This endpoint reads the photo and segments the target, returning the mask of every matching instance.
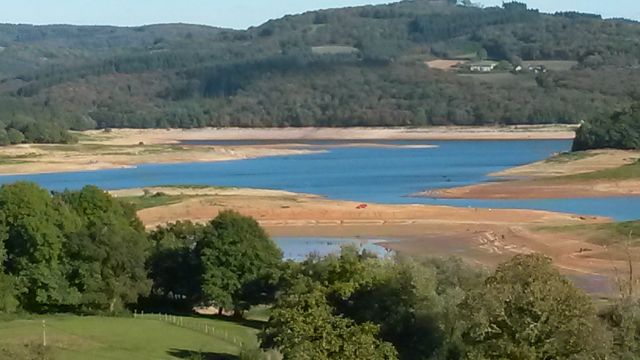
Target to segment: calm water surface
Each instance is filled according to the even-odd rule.
[[[495,180],[487,176],[489,173],[544,159],[555,153],[569,150],[572,142],[561,140],[526,140],[522,141],[446,141],[424,142],[393,142],[399,144],[423,145],[428,144],[438,145],[438,148],[365,148],[331,148],[336,142],[313,142],[329,151],[317,154],[275,157],[215,163],[149,164],[134,168],[51,174],[8,176],[0,176],[0,183],[9,183],[19,180],[34,181],[51,190],[76,189],[88,184],[110,189],[179,184],[230,186],[275,189],[324,195],[328,198],[383,203],[418,203],[472,207],[537,209],[613,217],[618,220],[640,219],[640,198],[633,198],[526,200],[450,200],[411,197],[410,194],[425,190],[466,185]],[[204,144],[233,144],[238,142],[200,142]]]
[[[393,253],[388,251],[384,247],[377,245],[388,240],[372,240],[364,239],[340,238],[305,237],[281,237],[273,239],[283,252],[284,258],[296,261],[303,261],[309,254],[314,253],[320,256],[339,253],[342,247],[346,245],[352,245],[361,250],[365,250],[382,258]]]

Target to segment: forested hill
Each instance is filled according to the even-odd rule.
[[[463,125],[578,122],[596,113],[611,112],[640,99],[640,23],[626,20],[603,20],[600,16],[576,13],[544,14],[516,2],[489,8],[459,5],[445,0],[409,0],[387,5],[326,10],[285,17],[242,31],[181,24],[160,25],[131,28],[66,26],[0,25],[0,143],[16,140],[16,130],[26,135],[26,141],[57,141],[42,135],[55,128],[136,127],[268,126],[440,125],[449,124]],[[481,60],[491,61],[495,68],[489,73],[472,72],[468,64]],[[455,60],[465,63],[458,68],[447,68]],[[12,131],[13,137],[4,136],[1,127]]]

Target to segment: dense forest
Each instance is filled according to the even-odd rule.
[[[519,255],[492,270],[473,267],[457,259],[417,259],[401,256],[380,258],[354,247],[345,247],[340,254],[323,257],[312,255],[302,262],[283,261],[280,250],[255,220],[227,210],[206,224],[180,222],[160,227],[147,234],[130,205],[94,187],[52,194],[32,183],[17,183],[0,187],[0,315],[18,311],[41,313],[120,314],[129,310],[189,313],[196,306],[216,306],[221,313],[240,318],[255,304],[271,307],[270,319],[259,332],[262,348],[278,350],[286,359],[345,360],[376,359],[426,360],[535,359],[637,359],[640,355],[640,305],[631,287],[621,283],[621,298],[597,303],[560,274],[548,258],[541,255]],[[262,359],[258,351],[253,359]]]
[[[573,151],[608,148],[630,150],[640,150],[640,103],[637,103],[629,108],[621,111],[617,111],[610,116],[604,116],[593,119],[584,123],[577,131],[573,146]]]
[[[556,123],[577,123],[601,112],[610,112],[640,100],[637,84],[640,79],[640,23],[621,19],[603,20],[599,15],[572,13],[545,14],[516,2],[485,8],[443,0],[409,0],[391,4],[316,11],[272,20],[260,26],[241,31],[189,25],[162,25],[127,28],[105,27],[0,25],[0,121],[8,135],[0,134],[0,143],[73,141],[63,130],[119,127],[294,126],[403,126]],[[490,59],[501,63],[499,72],[488,74],[466,74],[429,68],[425,62],[436,59]],[[564,62],[571,65],[542,72],[508,70],[551,61]]]

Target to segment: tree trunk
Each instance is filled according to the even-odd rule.
[[[115,304],[116,306],[117,299],[114,297],[111,301],[109,307],[109,311],[110,313],[114,313],[115,309]]]

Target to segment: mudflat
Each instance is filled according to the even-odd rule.
[[[168,145],[157,144],[153,145],[140,144],[132,145],[117,145],[80,143],[72,145],[22,145],[0,148],[0,175],[70,172],[134,167],[139,164],[162,163],[210,162],[237,160],[270,156],[299,155],[317,152],[319,150],[288,148],[224,147],[196,146]]]
[[[226,188],[176,188],[171,187],[113,191],[114,195],[123,197],[142,196],[152,197],[158,193],[168,196],[183,196],[176,201],[140,210],[137,215],[150,230],[160,225],[181,220],[207,222],[224,209],[232,209],[253,217],[273,236],[305,236],[361,238],[385,240],[383,246],[402,253],[420,256],[458,256],[470,262],[488,266],[492,266],[516,254],[539,252],[552,257],[559,268],[568,274],[589,276],[594,275],[610,277],[615,276],[616,269],[624,268],[627,257],[624,250],[590,243],[575,234],[538,231],[541,227],[556,226],[560,227],[609,223],[610,219],[532,210],[503,210],[448,207],[444,206],[365,204],[356,202],[330,200],[314,195],[269,190]]]

